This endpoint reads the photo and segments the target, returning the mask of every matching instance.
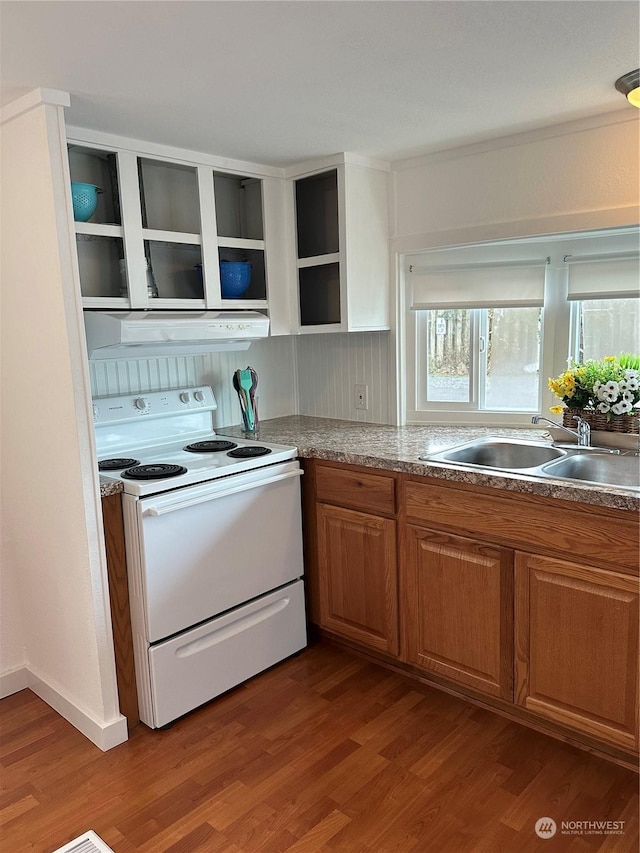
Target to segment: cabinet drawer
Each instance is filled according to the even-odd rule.
[[[365,473],[347,468],[318,465],[316,475],[316,497],[319,502],[324,502],[383,515],[395,516],[395,477]]]
[[[632,512],[514,493],[505,494],[486,489],[459,488],[412,480],[406,483],[405,497],[407,522],[437,529],[444,529],[489,542],[562,557],[569,554],[588,564],[634,574],[638,574],[638,550],[634,547],[612,547],[613,530],[618,542],[638,542],[638,515]]]

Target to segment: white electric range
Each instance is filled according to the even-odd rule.
[[[121,483],[132,626],[140,718],[151,728],[160,728],[306,646],[300,486],[301,471],[294,447],[217,435],[212,425],[216,402],[211,387],[202,387],[93,399],[96,443],[101,476]]]

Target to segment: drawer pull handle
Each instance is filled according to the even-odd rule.
[[[289,597],[284,597],[275,602],[268,605],[223,627],[214,630],[205,636],[179,647],[175,652],[175,657],[185,658],[218,644],[270,618],[287,607],[290,601]]]

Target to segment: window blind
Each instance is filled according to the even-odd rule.
[[[495,262],[472,264],[417,266],[409,265],[409,303],[412,310],[428,310],[448,308],[543,307],[544,287],[547,259]]]
[[[565,261],[568,266],[568,301],[639,297],[640,293],[640,255],[636,252],[617,255],[566,256]]]

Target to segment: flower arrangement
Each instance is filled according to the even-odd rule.
[[[618,356],[608,356],[600,360],[589,360],[581,364],[570,362],[567,370],[557,378],[548,379],[548,387],[556,396],[560,398],[566,407],[575,410],[589,410],[606,416],[607,422],[621,416],[640,413],[637,406],[640,401],[640,356],[624,353]],[[564,406],[552,406],[551,411],[559,414],[564,410]]]

